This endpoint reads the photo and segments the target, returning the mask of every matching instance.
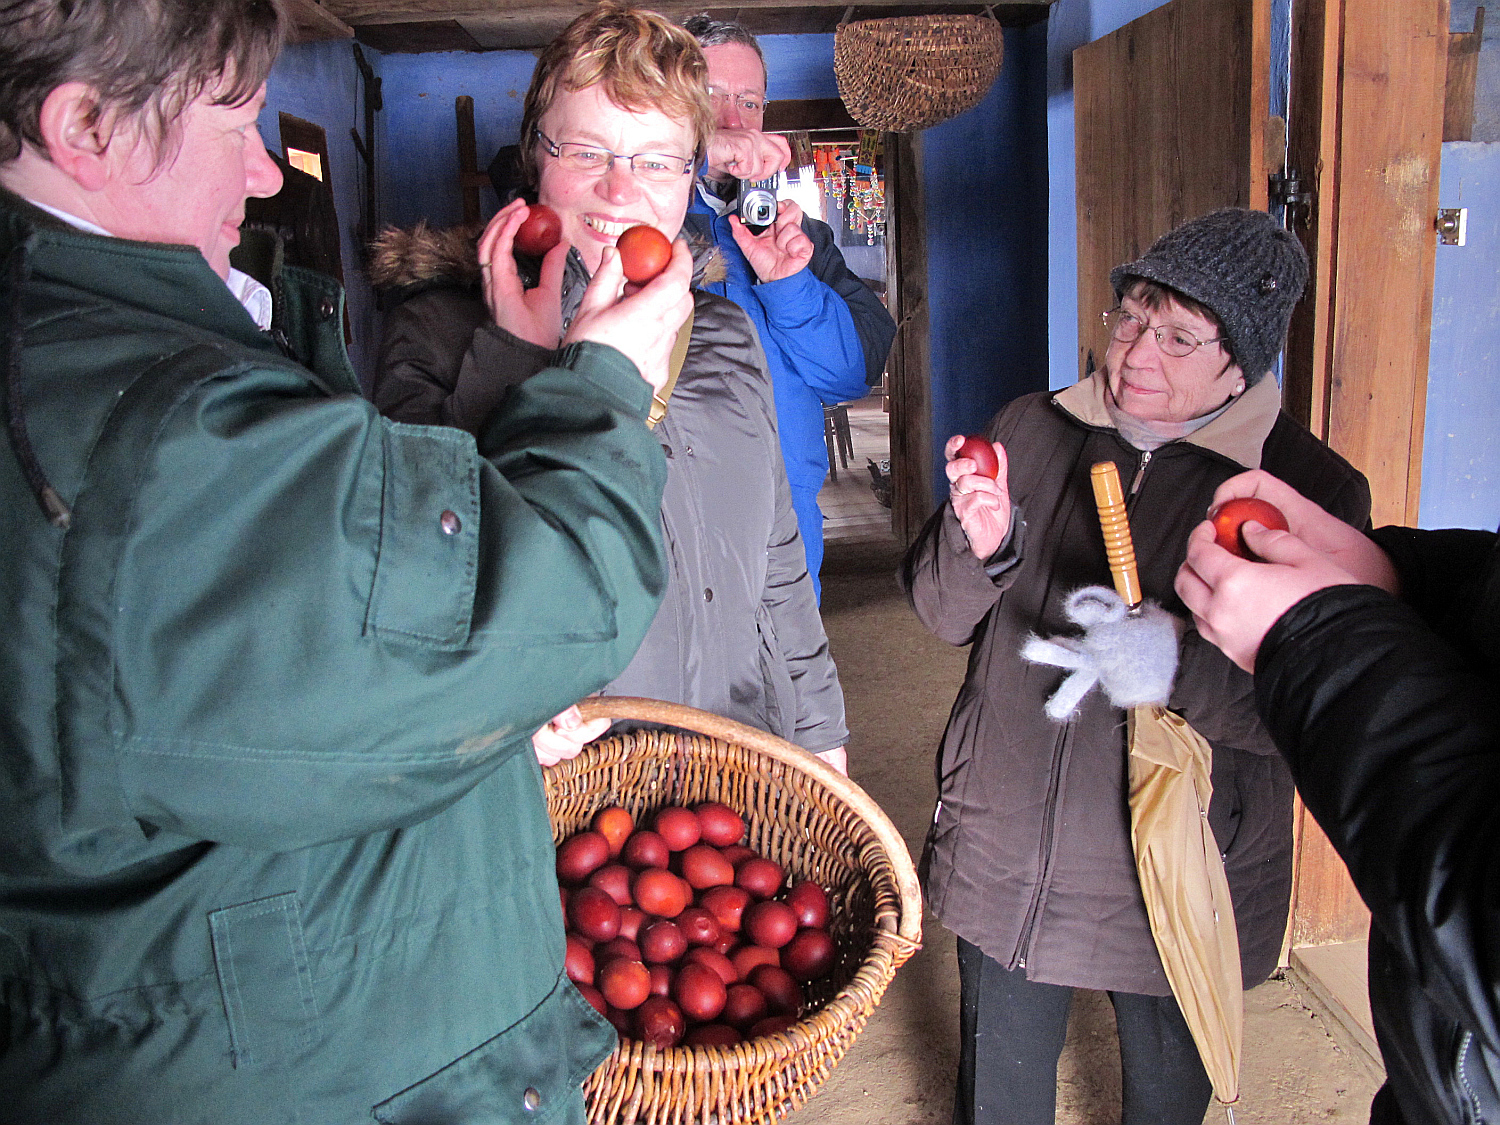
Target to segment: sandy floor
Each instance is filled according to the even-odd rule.
[[[850,706],[852,776],[886,809],[916,855],[933,805],[932,754],[964,670],[965,652],[942,644],[923,630],[906,607],[892,580],[894,544],[887,548],[832,545],[824,577],[824,614]],[[797,1125],[914,1125],[949,1121],[956,1059],[957,983],[952,937],[929,918],[924,924],[924,948],[900,972],[865,1031],[816,1097],[788,1120]],[[1363,1122],[1378,1081],[1362,1061],[1342,1051],[1289,982],[1273,979],[1248,994],[1241,1102],[1234,1111],[1237,1125],[1310,1125],[1315,1122]],[[1111,1008],[1102,994],[1077,994],[1067,1047],[1059,1069],[1058,1122],[1067,1125],[1115,1125],[1119,1115],[1118,1062]],[[1205,1123],[1226,1122],[1224,1110],[1211,1106]]]

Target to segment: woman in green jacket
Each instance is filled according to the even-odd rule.
[[[614,1035],[566,980],[551,835],[529,734],[547,718],[623,669],[652,619],[664,580],[656,517],[666,472],[644,418],[690,298],[685,250],[653,285],[624,300],[618,267],[602,268],[553,368],[535,375],[473,434],[385,422],[361,396],[340,344],[341,293],[325,278],[289,270],[273,311],[228,264],[245,198],[280,186],[255,130],[282,17],[270,0],[15,0],[0,19],[0,339],[9,437],[0,464],[0,1028],[0,1122],[465,1122],[582,1120],[579,1082],[610,1050]]]

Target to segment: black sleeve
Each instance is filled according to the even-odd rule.
[[[859,277],[850,270],[837,246],[832,229],[825,222],[805,217],[802,226],[814,245],[814,253],[808,267],[814,275],[841,296],[849,308],[865,359],[867,385],[879,383],[896,331],[896,325],[879,296]]]

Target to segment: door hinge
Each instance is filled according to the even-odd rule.
[[[1272,204],[1283,206],[1285,215],[1284,224],[1288,230],[1295,225],[1307,226],[1311,218],[1314,196],[1310,185],[1306,184],[1298,170],[1289,167],[1283,172],[1273,173],[1269,178],[1269,199]]]

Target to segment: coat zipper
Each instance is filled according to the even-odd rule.
[[[1015,961],[1017,968],[1025,970],[1034,935],[1034,929],[1040,909],[1040,902],[1049,880],[1063,763],[1066,753],[1066,740],[1071,728],[1070,722],[1062,727],[1054,750],[1044,820],[1044,831],[1040,853],[1039,876],[1020,934]]]
[[[1141,486],[1144,474],[1153,456],[1153,451],[1141,451],[1138,466],[1133,478],[1129,493],[1130,497],[1134,498],[1138,493]]]

